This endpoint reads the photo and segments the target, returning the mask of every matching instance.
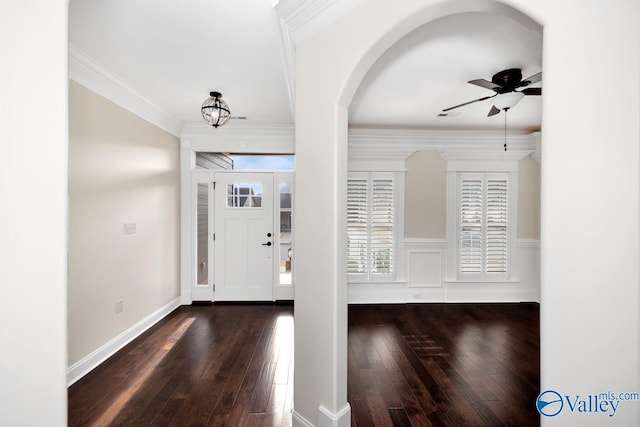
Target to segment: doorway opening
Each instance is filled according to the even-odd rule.
[[[294,283],[293,262],[293,234],[294,214],[293,209],[295,156],[287,154],[246,154],[203,152],[196,152],[192,170],[192,197],[191,210],[195,213],[196,227],[192,228],[192,237],[195,241],[195,273],[192,282],[192,300],[217,301],[261,301],[292,300]]]

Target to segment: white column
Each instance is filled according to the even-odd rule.
[[[338,108],[323,98],[317,85],[303,77],[297,80],[298,99],[296,117],[296,162],[295,191],[296,233],[294,237],[296,286],[295,293],[295,347],[294,424],[299,417],[318,426],[349,422],[350,410],[346,400],[347,348],[346,257],[345,235],[346,231],[346,200],[347,142],[346,111]]]
[[[0,68],[2,76],[0,82],[0,209],[0,295],[3,305],[0,315],[0,341],[2,349],[0,357],[0,426],[66,426],[67,413],[66,369],[67,365],[66,287],[67,279],[67,218],[68,126],[67,15],[68,3],[64,0],[4,0],[0,5]]]

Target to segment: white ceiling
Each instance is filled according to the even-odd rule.
[[[236,120],[233,125],[293,124],[292,82],[289,78],[291,67],[286,28],[273,7],[274,0],[243,0],[242,5],[237,2],[218,0],[156,0],[152,2],[137,0],[70,0],[70,44],[103,68],[116,76],[179,123],[201,122],[200,105],[212,90],[220,91],[232,110],[232,116],[246,116],[248,120]],[[492,94],[490,90],[468,84],[467,80],[483,78],[489,80],[494,73],[507,68],[522,68],[524,78],[541,71],[542,37],[509,18],[491,14],[469,13],[446,17],[423,26],[401,40],[379,59],[360,86],[350,108],[350,124],[354,127],[433,129],[503,129],[504,114],[486,118],[491,105],[485,101],[463,107],[446,117],[437,117],[441,109]],[[541,117],[541,96],[527,96],[508,113],[509,129],[527,131],[539,129]]]

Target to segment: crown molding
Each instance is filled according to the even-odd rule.
[[[384,129],[350,129],[349,134],[349,157],[355,159],[381,160],[386,159],[394,160],[405,159],[418,151],[433,150],[438,150],[449,160],[473,157],[480,159],[516,157],[533,153],[536,148],[536,141],[540,134],[514,134],[508,135],[508,153],[503,152],[504,133],[492,131],[440,131],[418,130]]]
[[[353,166],[362,162],[373,162],[394,164],[404,161],[418,151],[437,150],[449,161],[516,161],[536,151],[540,137],[540,133],[508,135],[508,152],[503,152],[504,133],[492,131],[444,131],[381,129],[350,129],[348,133],[348,145],[349,161]],[[210,151],[244,153],[295,153],[295,127],[289,124],[275,125],[260,125],[228,124],[217,129],[200,122],[185,123],[180,136],[182,148],[192,149],[196,151]]]
[[[274,7],[278,15],[285,24],[292,40],[293,44],[296,45],[319,31],[349,11],[365,1],[366,0],[280,0]]]
[[[316,33],[365,0],[281,0],[274,6],[278,19],[281,38],[284,65],[292,115],[295,121],[295,96],[296,90],[295,67],[295,46],[307,38]]]
[[[69,43],[69,78],[93,91],[147,121],[175,136],[179,136],[182,124],[176,120],[167,112],[149,100],[132,86],[74,45]]]

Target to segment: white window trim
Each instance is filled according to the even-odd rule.
[[[394,244],[393,249],[394,253],[393,268],[393,273],[388,275],[370,275],[348,274],[348,283],[390,283],[401,282],[405,280],[404,249],[404,210],[405,172],[394,172],[370,170],[366,171],[359,170],[348,172],[348,179],[356,179],[364,177],[392,177],[394,184],[394,227],[393,234]]]
[[[518,275],[516,270],[517,247],[518,167],[518,161],[510,158],[509,161],[492,161],[488,162],[478,161],[449,162],[447,174],[447,240],[448,244],[447,249],[447,276],[446,282],[483,283],[511,283]],[[507,260],[507,274],[485,274],[479,275],[461,274],[459,267],[459,234],[458,180],[460,175],[465,173],[478,173],[482,174],[493,173],[504,174],[508,180],[508,207],[507,249],[508,253]]]

